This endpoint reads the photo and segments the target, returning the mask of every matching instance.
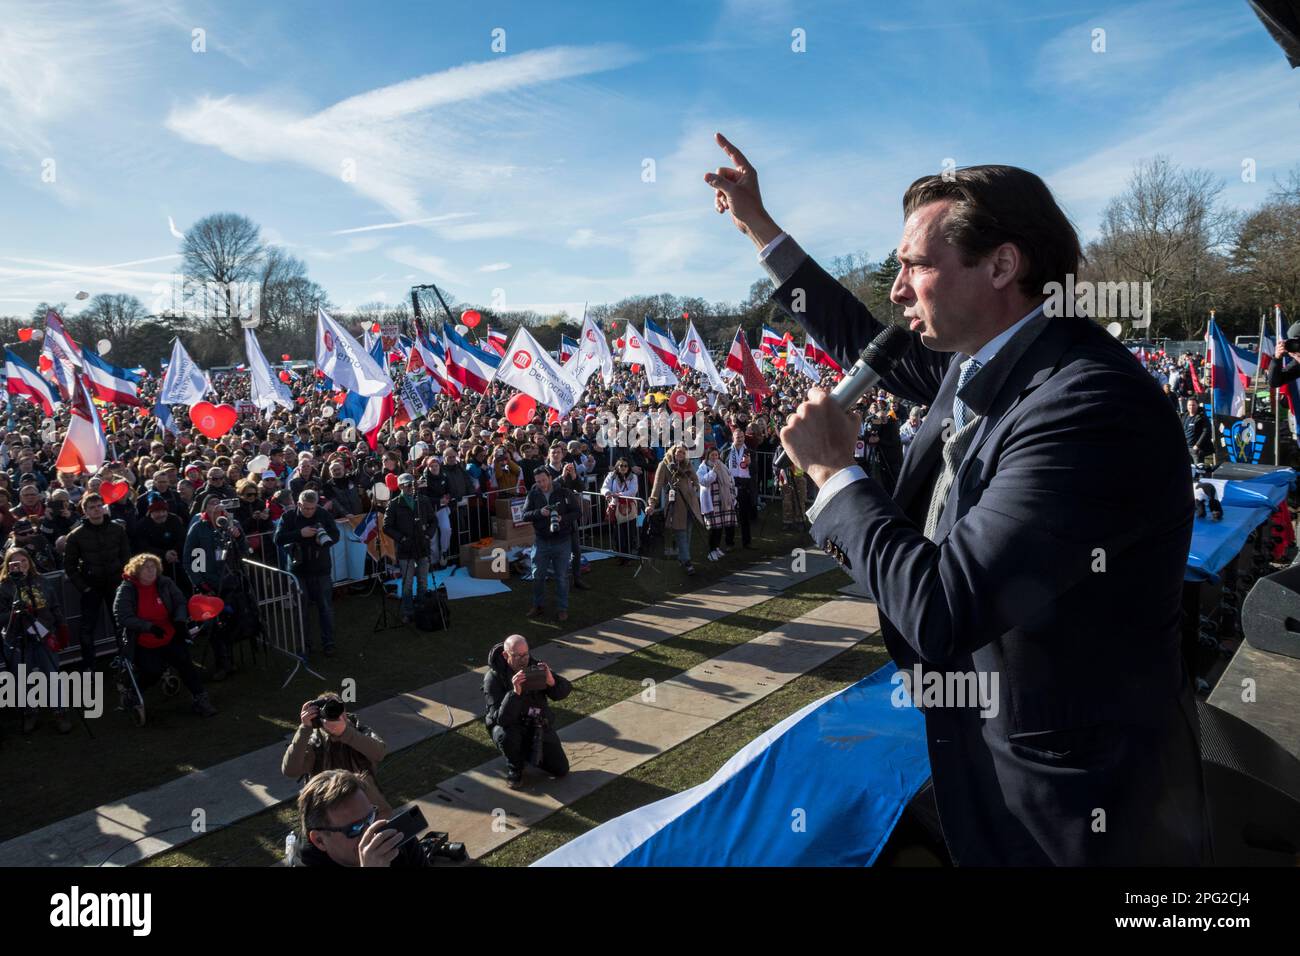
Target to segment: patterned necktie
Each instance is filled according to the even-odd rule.
[[[961,392],[980,369],[982,365],[972,357],[968,359],[961,365],[957,387],[957,396],[959,396]],[[966,404],[960,397],[955,397],[953,406],[954,422],[957,430],[961,430],[967,423],[970,415],[970,411]]]

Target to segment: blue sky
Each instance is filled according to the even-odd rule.
[[[723,162],[711,136],[719,128],[748,153],[775,218],[819,259],[858,250],[879,259],[898,241],[904,187],[946,161],[1021,165],[1044,175],[1086,238],[1094,234],[1105,199],[1121,189],[1135,161],[1159,153],[1223,177],[1230,204],[1253,207],[1300,158],[1300,82],[1243,0],[1158,0],[1140,3],[1004,2],[765,2],[280,3],[125,0],[79,3],[0,1],[0,314],[25,314],[42,299],[71,301],[76,291],[134,293],[151,309],[165,306],[180,244],[171,232],[215,211],[243,212],[300,259],[339,307],[402,299],[413,282],[437,282],[463,301],[545,311],[661,291],[735,301],[761,276],[749,244],[715,211],[701,175]],[[1256,182],[1242,182],[1242,160],[1255,160]],[[805,31],[806,53],[791,50],[794,29]],[[206,53],[193,51],[193,30],[205,30]],[[1092,51],[1095,29],[1105,30],[1105,53]],[[504,30],[505,53],[490,48],[497,28]],[[654,182],[641,179],[645,159],[655,162]]]

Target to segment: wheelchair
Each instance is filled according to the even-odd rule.
[[[127,714],[138,728],[145,725],[147,717],[144,695],[139,685],[129,642],[133,640],[124,629],[113,622],[118,651],[109,666],[114,678],[119,698],[117,709]],[[164,697],[170,699],[178,695],[183,686],[180,677],[172,666],[167,665],[157,683]],[[190,646],[210,626],[211,622],[196,623],[192,621],[183,638]]]

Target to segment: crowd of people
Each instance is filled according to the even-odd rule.
[[[771,393],[757,409],[736,375],[725,395],[708,392],[694,372],[683,369],[680,389],[699,404],[683,443],[636,428],[637,416],[665,416],[670,389],[650,387],[642,371],[618,364],[609,384],[593,375],[580,404],[558,418],[540,407],[530,422],[515,426],[504,416],[511,390],[494,383],[485,394],[440,395],[429,413],[404,425],[385,424],[373,448],[339,412],[342,397],[317,375],[287,376],[294,406],[262,413],[250,404],[247,372],[212,372],[208,401],[235,406],[238,416],[229,432],[209,438],[190,422],[187,407],[174,406],[167,424],[152,413],[162,376],[146,375],[138,388],[143,406],[101,405],[100,414],[107,442],[106,464],[92,473],[62,471],[54,466],[70,419],[66,402],[51,419],[23,395],[10,395],[7,420],[0,432],[0,535],[7,539],[0,588],[12,578],[42,582],[20,590],[56,637],[38,642],[7,629],[6,662],[53,670],[79,647],[81,667],[91,669],[106,652],[105,635],[123,634],[137,673],[125,706],[141,709],[140,692],[171,666],[191,692],[198,714],[215,714],[204,683],[223,680],[235,669],[231,646],[254,632],[239,563],[253,561],[295,574],[315,620],[305,636],[308,651],[334,654],[332,547],[372,510],[380,511],[403,586],[402,618],[409,623],[432,570],[459,561],[459,545],[491,536],[494,496],[526,497],[525,519],[534,525],[534,615],[544,614],[546,583],[554,576],[556,613],[566,619],[570,589],[583,589],[578,525],[605,521],[608,545],[625,565],[646,547],[649,529],[662,532],[665,553],[695,574],[692,529],[698,524],[712,562],[734,547],[751,548],[758,508],[781,500],[783,531],[802,529],[812,490],[800,472],[773,469],[779,430],[813,383],[803,375],[765,365]],[[925,411],[880,391],[864,399],[859,461],[884,484],[891,484]],[[199,669],[186,656],[193,624],[186,617],[186,600],[197,593],[226,601],[225,626],[208,628],[214,666]],[[820,384],[831,385],[839,374],[827,368]],[[615,431],[607,426],[616,419],[632,425]],[[64,608],[65,590],[77,606]]]

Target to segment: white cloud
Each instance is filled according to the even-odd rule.
[[[634,61],[638,55],[622,45],[597,45],[586,47],[555,47],[456,67],[353,96],[310,116],[268,99],[230,96],[201,98],[189,107],[173,109],[166,126],[187,141],[215,147],[238,160],[259,163],[286,162],[306,167],[350,186],[406,221],[423,218],[423,196],[436,190],[482,190],[517,171],[513,165],[483,156],[488,144],[474,139],[457,121],[453,107],[475,104],[478,115],[491,118],[490,102],[529,87],[619,68]],[[489,226],[477,226],[482,235],[501,236]],[[482,161],[465,163],[466,149]],[[508,113],[511,105],[506,100],[495,107]],[[467,226],[466,238],[476,236]]]
[[[511,263],[507,262],[496,262],[483,265],[479,267],[478,271],[486,273],[497,272],[507,270],[511,268]]]
[[[407,227],[417,225],[443,222],[473,216],[473,213],[459,212],[403,221],[383,223],[359,227],[336,230],[328,234],[337,236]]]

